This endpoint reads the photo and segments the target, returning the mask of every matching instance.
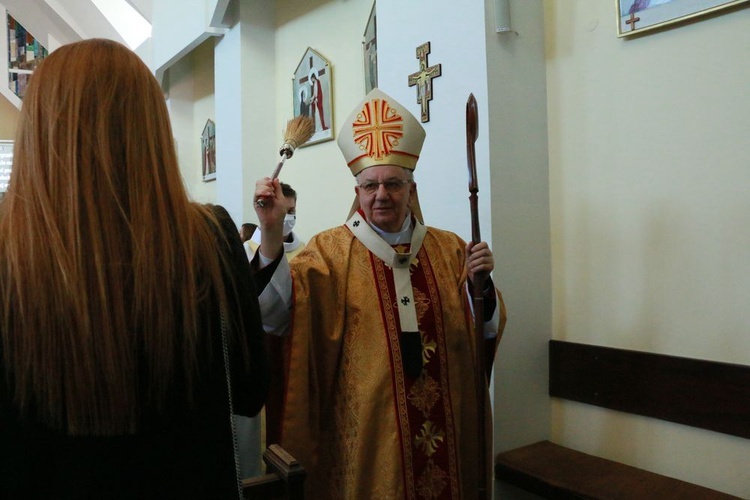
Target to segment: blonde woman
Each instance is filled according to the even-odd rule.
[[[180,177],[165,100],[159,85],[143,62],[124,46],[107,40],[88,40],[61,47],[49,55],[31,78],[19,121],[10,186],[0,208],[0,498],[237,498],[237,491],[224,351],[226,343],[233,387],[232,396],[235,414],[255,415],[265,402],[268,380],[256,286],[234,224],[224,209],[190,203]],[[225,320],[226,342],[222,341],[221,317]]]

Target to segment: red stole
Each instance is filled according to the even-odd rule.
[[[392,380],[401,444],[401,457],[404,474],[404,488],[407,498],[452,499],[460,498],[460,493],[457,440],[451,404],[445,331],[441,314],[442,308],[439,288],[427,255],[422,247],[411,267],[411,278],[422,345],[423,370],[416,379],[404,372],[399,339],[400,332],[398,311],[392,270],[370,252],[370,259],[376,282],[379,302],[386,330],[390,356]]]

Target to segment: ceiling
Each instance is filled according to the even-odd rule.
[[[115,40],[135,48],[130,36],[123,36],[105,16],[97,5],[103,2],[116,6],[117,2],[127,2],[150,23],[152,15],[152,0],[0,0],[0,4],[4,5],[8,11],[25,29],[50,50],[54,50],[57,46],[88,38],[106,38]]]

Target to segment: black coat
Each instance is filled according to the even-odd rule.
[[[178,381],[171,392],[167,411],[163,415],[147,408],[143,413],[137,434],[109,437],[70,436],[48,428],[36,421],[21,421],[12,403],[3,375],[5,371],[0,352],[0,499],[69,498],[202,498],[211,499],[238,498],[224,362],[219,324],[220,316],[216,299],[208,300],[201,313],[201,321],[213,323],[210,345],[200,367],[194,405],[188,404]],[[268,369],[255,282],[234,224],[223,208],[214,207],[231,247],[220,246],[220,250],[230,253],[235,278],[239,284],[240,303],[229,303],[228,310],[243,313],[246,332],[229,332],[232,342],[247,342],[251,355],[250,372],[244,370],[237,356],[232,356],[233,400],[235,413],[251,416],[257,414],[264,404],[268,387]]]

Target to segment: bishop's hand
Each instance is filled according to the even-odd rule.
[[[494,257],[487,243],[485,242],[480,242],[476,244],[469,242],[466,247],[466,266],[471,283],[475,286],[475,277],[482,274],[485,279],[494,268]]]

